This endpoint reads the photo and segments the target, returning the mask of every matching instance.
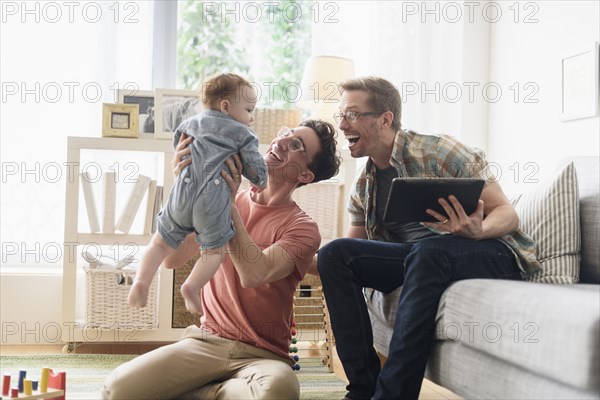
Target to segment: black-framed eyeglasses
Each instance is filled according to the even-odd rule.
[[[352,123],[356,122],[357,118],[362,116],[379,115],[383,114],[386,111],[374,112],[359,112],[349,111],[344,113],[340,112],[334,114],[333,116],[335,120],[338,124],[343,119],[345,119],[348,123]]]
[[[278,130],[277,137],[282,138],[287,138],[291,137],[293,139],[288,142],[287,146],[290,152],[302,152],[307,161],[309,161],[304,143],[297,137],[293,134],[293,129],[283,126]]]

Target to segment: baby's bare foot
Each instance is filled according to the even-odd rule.
[[[139,281],[134,281],[131,287],[128,297],[128,304],[133,307],[146,307],[147,301],[149,290],[149,286],[145,282]]]
[[[193,285],[186,281],[181,287],[181,293],[185,301],[185,305],[187,310],[191,312],[203,315],[202,305],[201,301],[200,292],[201,288],[197,287]]]

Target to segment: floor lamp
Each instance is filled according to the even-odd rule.
[[[301,84],[301,95],[299,103],[299,107],[310,112],[310,118],[319,118],[336,125],[333,118],[333,114],[338,111],[338,103],[340,98],[339,83],[345,80],[350,79],[355,77],[355,71],[354,62],[347,58],[332,56],[313,56],[308,59],[304,69]]]

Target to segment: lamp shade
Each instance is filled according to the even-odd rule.
[[[353,61],[346,58],[331,56],[312,56],[308,60],[305,66],[301,84],[301,94],[299,106],[304,109],[320,113],[326,110],[336,110],[340,98],[339,87],[339,83],[345,80],[350,79],[355,77],[355,69]]]

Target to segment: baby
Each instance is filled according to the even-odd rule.
[[[230,188],[220,175],[225,161],[235,154],[239,154],[243,163],[242,175],[258,188],[263,190],[267,182],[267,170],[263,157],[258,151],[258,137],[248,126],[254,121],[253,114],[256,103],[256,94],[251,84],[243,78],[234,74],[223,74],[210,79],[204,86],[202,99],[205,111],[182,122],[175,132],[174,143],[176,147],[183,133],[194,138],[190,145],[192,161],[178,176],[165,205],[157,217],[157,229],[141,261],[129,294],[128,300],[129,306],[142,307],[146,305],[150,284],[162,261],[179,246],[189,233],[194,232],[201,249],[201,255],[181,288],[186,307],[189,311],[202,314],[200,290],[212,277],[225,257],[225,245],[234,235],[230,212]]]

